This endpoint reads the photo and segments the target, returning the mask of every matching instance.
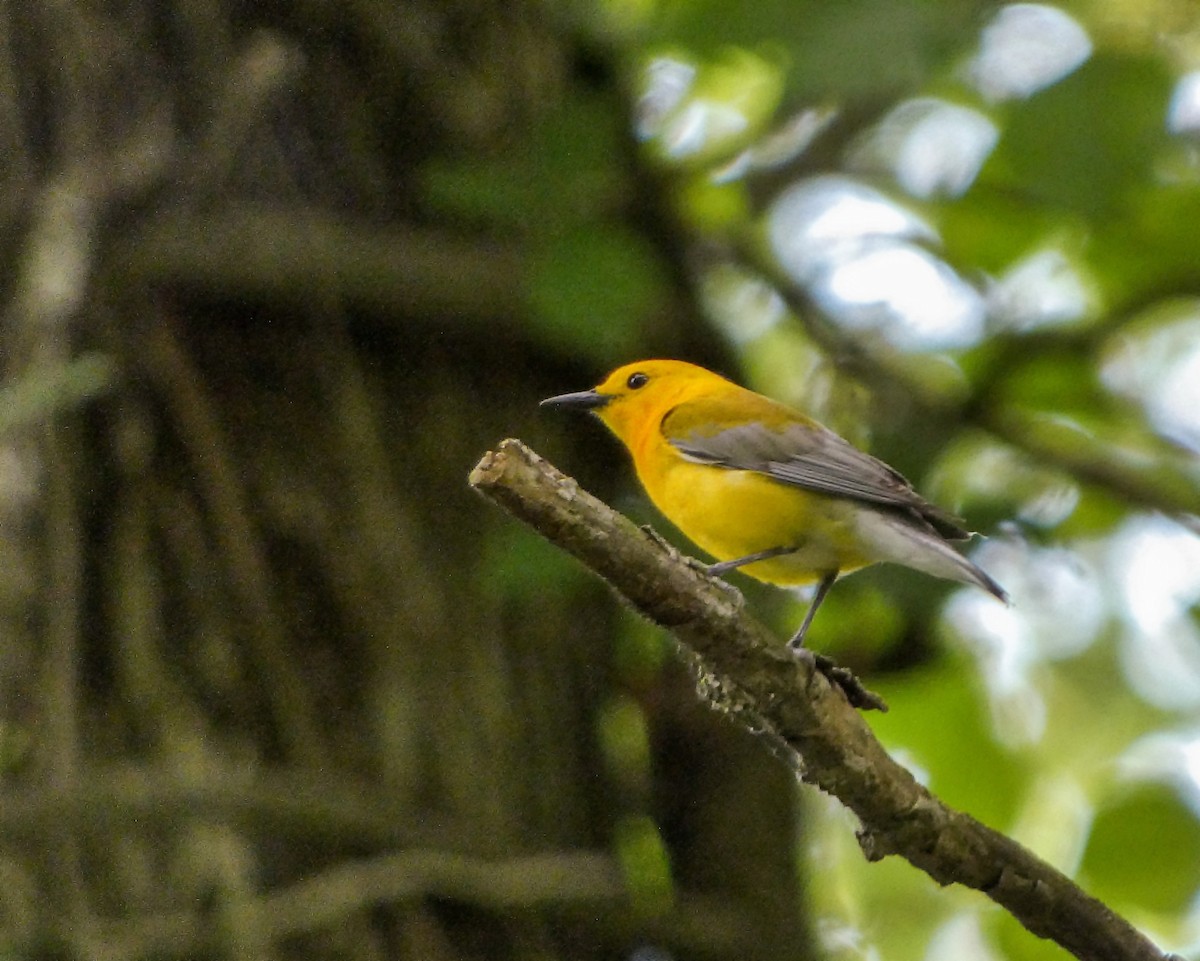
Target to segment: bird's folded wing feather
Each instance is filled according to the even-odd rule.
[[[728,409],[722,405],[696,400],[676,408],[662,420],[662,430],[669,443],[692,461],[763,474],[781,483],[822,494],[895,508],[949,539],[964,539],[970,535],[956,518],[920,497],[902,475],[881,461],[861,451],[816,422],[796,422],[792,414],[767,399],[747,392],[746,396],[765,405],[760,417],[750,416],[738,426],[727,427]]]

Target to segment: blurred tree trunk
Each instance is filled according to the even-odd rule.
[[[624,124],[615,78],[587,59],[563,14],[532,2],[294,4],[58,0],[0,11],[0,136],[4,136],[7,427],[0,464],[0,542],[4,548],[0,840],[0,933],[15,955],[90,957],[612,958],[657,945],[681,958],[801,958],[810,953],[798,905],[792,779],[766,753],[697,706],[681,671],[669,668],[631,691],[612,664],[617,617],[607,593],[520,539],[465,489],[465,475],[483,449],[509,433],[548,434],[535,399],[592,381],[600,372],[550,351],[526,329],[521,241],[484,226],[440,223],[421,202],[419,168],[431,155],[489,153],[517,143],[576,87],[599,88]],[[598,746],[597,717],[621,696],[638,704],[652,742],[649,791],[623,791]],[[654,825],[672,863],[671,896],[648,907],[629,883],[629,856],[614,839],[641,817]],[[615,491],[614,450],[575,423],[572,458]],[[703,340],[683,283],[652,351]],[[614,171],[637,194],[627,156],[615,156]],[[644,209],[620,214],[645,227]]]

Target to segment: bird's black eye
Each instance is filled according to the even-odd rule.
[[[638,389],[644,386],[650,379],[647,374],[641,372],[637,372],[630,375],[626,383],[628,388],[632,390]]]

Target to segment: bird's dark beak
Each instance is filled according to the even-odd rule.
[[[585,410],[597,410],[605,406],[613,399],[612,395],[602,394],[594,390],[588,390],[553,396],[541,401],[539,407],[571,408]]]

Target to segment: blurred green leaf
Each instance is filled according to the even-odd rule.
[[[1126,500],[1094,485],[1082,485],[1079,490],[1079,500],[1071,514],[1056,530],[1056,536],[1065,539],[1073,539],[1108,535],[1130,515],[1130,506]]]
[[[962,201],[941,205],[935,218],[943,239],[956,264],[997,275],[1010,268],[1015,261],[1052,237],[1072,248],[1082,245],[1089,234],[1087,220],[1078,214],[1047,206],[1016,194],[1006,186],[1001,189],[981,177]]]
[[[669,909],[674,899],[674,891],[668,851],[657,825],[648,816],[622,818],[616,826],[615,845],[618,859],[623,869],[633,908],[643,915],[654,915]]]
[[[1053,525],[1064,519],[1078,502],[1078,486],[1065,472],[1046,467],[1009,445],[998,443],[988,435],[978,431],[963,431],[943,452],[928,478],[927,490],[933,501],[958,513],[968,515],[974,524],[985,523],[984,530],[1014,515],[1037,525]]]
[[[1070,961],[1071,956],[1061,947],[1052,941],[1034,935],[1006,912],[996,911],[990,915],[988,929],[996,948],[1001,952],[1000,957],[1007,959],[1020,959],[1020,961]]]
[[[0,390],[0,433],[11,431],[37,423],[60,411],[78,406],[102,394],[112,386],[116,378],[116,369],[110,357],[99,353],[87,353],[60,365],[43,365],[27,368],[19,378],[7,382]]]
[[[770,58],[740,47],[725,47],[705,61],[695,64],[696,76],[685,94],[677,104],[656,120],[653,139],[649,142],[650,150],[664,162],[684,164],[692,168],[711,164],[747,147],[764,131],[780,102],[785,73],[779,57]]]
[[[593,359],[600,367],[609,365],[638,353],[638,345],[645,342],[655,314],[667,301],[667,281],[658,253],[643,236],[615,224],[590,226],[545,239],[531,258],[528,298],[531,308],[531,331],[550,346],[566,354]]]
[[[1097,897],[1115,904],[1134,904],[1151,911],[1174,912],[1183,910],[1195,896],[1200,885],[1200,820],[1174,790],[1162,784],[1144,782],[1100,809],[1096,816],[1082,866],[1086,882]]]
[[[1194,232],[1188,228],[1200,218],[1200,189],[1191,184],[1181,185],[1164,184],[1155,178],[1129,195],[1126,216],[1092,224],[1087,253],[1105,290],[1110,310],[1115,313],[1142,309],[1148,301],[1179,293],[1192,294],[1200,283],[1200,267],[1195,256]]]
[[[997,390],[1007,404],[1062,413],[1067,411],[1082,412],[1097,411],[1110,400],[1106,393],[1101,390],[1095,372],[1095,361],[1089,354],[1074,350],[1046,351],[1033,354],[1006,376],[1004,382]]]
[[[786,84],[797,97],[881,98],[926,81],[945,58],[962,49],[964,38],[970,37],[984,5],[969,1],[950,4],[931,4],[915,0],[845,0],[835,3],[807,0],[800,2],[739,4],[715,0],[677,0],[666,4],[657,29],[662,38],[682,44],[704,56],[730,44],[753,48],[769,43],[787,51],[790,61]]]
[[[481,586],[492,598],[539,604],[545,596],[561,593],[564,589],[593,581],[584,569],[556,547],[523,525],[508,523],[491,527],[483,541],[480,563]]]
[[[663,667],[672,654],[672,643],[662,629],[622,607],[619,627],[613,652],[613,669],[622,684],[634,689],[653,683],[660,675]]]
[[[618,695],[610,699],[601,709],[598,719],[598,734],[600,745],[610,770],[623,784],[643,787],[649,784],[651,768],[651,749],[645,714],[638,702],[627,695]]]
[[[1092,216],[1111,216],[1122,210],[1136,188],[1151,179],[1155,159],[1168,142],[1164,120],[1171,87],[1170,76],[1159,58],[1098,54],[1075,73],[1014,107],[991,165],[1007,169],[1020,193],[1052,208],[1066,208]]]
[[[617,105],[603,98],[578,96],[565,102],[557,111],[541,118],[528,137],[495,154],[436,158],[420,173],[425,201],[436,210],[471,223],[510,228],[526,233],[557,229],[566,224],[600,217],[620,207],[629,188],[622,174],[622,141],[629,136],[623,129],[625,119]]]
[[[890,749],[900,749],[927,777],[926,783],[949,804],[970,812],[982,821],[1002,831],[1010,824],[1021,802],[1027,775],[1026,765],[997,745],[988,719],[986,703],[971,660],[946,656],[933,664],[893,677],[873,678],[870,684],[888,701],[889,713],[872,719],[872,727]]]
[[[716,182],[708,172],[701,174],[695,174],[686,179],[678,193],[678,205],[682,216],[686,217],[689,227],[698,233],[722,235],[746,222],[750,214],[746,186],[743,181]]]

